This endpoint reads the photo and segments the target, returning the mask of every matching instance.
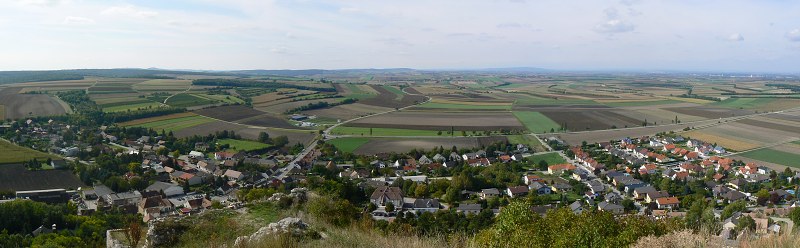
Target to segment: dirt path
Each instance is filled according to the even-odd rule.
[[[191,90],[191,89],[193,85],[190,84],[188,88],[185,91],[174,94],[168,97],[164,100],[162,104],[165,105],[167,105],[167,101],[172,97],[176,95],[186,93]]]
[[[390,113],[404,110],[412,107],[430,102],[432,99],[431,97],[420,94],[411,94],[404,90],[408,89],[403,87],[402,91],[406,94],[411,95],[421,95],[427,98],[426,101],[404,107],[382,112],[364,116],[359,117],[340,122],[328,128],[323,131],[323,139],[328,140],[340,137],[349,137],[353,135],[331,135],[330,132],[335,128],[341,125],[345,124],[362,119]],[[399,137],[397,136],[385,136],[388,137]],[[413,138],[414,136],[408,136]],[[378,137],[376,136],[370,136],[373,137]],[[424,136],[427,137],[432,137],[430,136]]]

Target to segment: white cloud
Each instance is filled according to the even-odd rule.
[[[74,16],[66,16],[63,22],[65,24],[92,24],[96,22],[92,19],[84,17]]]
[[[744,37],[739,33],[733,33],[735,34],[731,34],[727,39],[730,41],[744,41]]]
[[[354,7],[343,7],[339,9],[339,12],[344,13],[357,13],[362,12],[362,10],[358,8]]]
[[[605,22],[594,27],[596,32],[603,33],[611,34],[614,33],[621,33],[633,31],[636,27],[634,25],[618,19],[614,19]]]
[[[125,5],[123,6],[116,6],[108,8],[102,11],[102,15],[117,16],[121,16],[119,15],[137,18],[148,18],[153,17],[158,15],[158,12],[148,10],[140,9],[132,5]]]
[[[786,39],[787,37],[790,41],[799,42],[800,42],[800,29],[796,29],[789,31],[786,35]]]

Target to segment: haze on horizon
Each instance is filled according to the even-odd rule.
[[[667,1],[630,0],[602,1],[514,0],[460,1],[362,1],[328,0],[323,1],[237,0],[166,1],[158,0],[125,1],[55,0],[12,0],[0,2],[0,70],[33,70],[44,69],[153,67],[175,69],[231,70],[236,69],[270,69],[415,68],[420,69],[534,67],[565,70],[682,70],[695,71],[800,72],[800,1],[689,0]]]

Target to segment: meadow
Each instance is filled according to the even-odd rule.
[[[748,152],[741,154],[741,156],[758,160],[766,162],[778,164],[793,167],[800,168],[800,154],[791,153],[767,148],[768,149],[761,149]]]
[[[217,141],[217,144],[222,145],[228,145],[230,150],[239,151],[245,151],[245,152],[264,149],[269,147],[272,145],[262,143],[260,142],[244,140],[228,139],[222,139]]]
[[[330,140],[325,142],[332,144],[340,150],[346,152],[353,152],[361,146],[369,142],[369,139],[365,138],[358,138],[348,137],[346,138],[339,138]]]
[[[35,158],[38,160],[45,160],[48,158],[57,159],[57,156],[45,153],[35,150],[29,148],[21,147],[15,144],[9,142],[5,140],[0,140],[0,160],[0,164],[19,163],[23,162],[28,161]]]

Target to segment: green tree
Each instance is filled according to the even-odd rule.
[[[739,218],[737,225],[736,223],[736,229],[739,231],[746,231],[744,230],[751,231],[751,232],[755,230],[756,226],[755,220],[750,217],[751,216],[744,215]]]
[[[387,202],[385,205],[385,211],[388,212],[393,212],[395,209],[395,207],[393,203],[391,202]]]
[[[757,198],[757,203],[760,205],[766,205],[766,204],[769,199],[770,195],[767,189],[760,189],[755,195]]]
[[[732,216],[735,212],[740,212],[746,210],[747,206],[746,207],[746,203],[744,200],[740,200],[732,203],[726,206],[725,207],[722,211],[720,215],[720,219],[723,220],[727,219]]]
[[[267,144],[271,143],[271,141],[268,133],[264,132],[260,132],[258,137],[258,141],[262,143],[267,143]]]

